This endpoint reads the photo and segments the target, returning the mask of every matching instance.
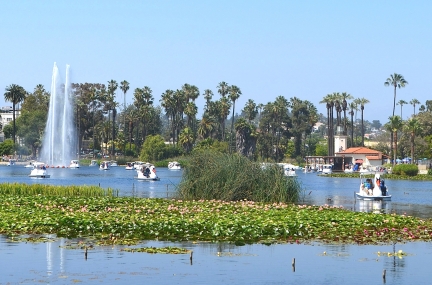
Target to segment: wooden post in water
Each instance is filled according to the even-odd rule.
[[[88,250],[87,246],[85,249],[85,260],[87,260]]]
[[[382,277],[384,281],[385,284],[386,276],[386,269],[384,269],[383,272]]]
[[[293,258],[292,263],[292,269],[294,273],[295,271],[295,258]]]
[[[193,251],[191,251],[190,254],[190,263],[192,266],[193,262]]]

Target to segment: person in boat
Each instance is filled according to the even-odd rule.
[[[149,177],[150,173],[150,168],[148,167],[146,167],[144,175],[147,177]]]
[[[46,168],[44,164],[42,167],[43,170],[46,170]]]
[[[380,181],[380,185],[379,185],[383,196],[386,196],[387,194],[387,187],[385,185],[384,179],[383,179]]]

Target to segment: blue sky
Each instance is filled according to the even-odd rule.
[[[415,97],[422,103],[431,98],[429,91],[432,43],[430,30],[432,1],[288,1],[207,0],[113,1],[77,0],[72,1],[3,1],[0,12],[0,33],[2,40],[0,62],[0,87],[2,91],[10,84],[18,84],[31,92],[38,83],[50,89],[53,63],[57,62],[60,72],[64,74],[66,64],[71,65],[71,81],[77,83],[105,83],[112,79],[118,81],[127,80],[130,84],[126,102],[132,102],[134,88],[149,86],[153,91],[155,103],[159,105],[160,95],[167,89],[180,89],[184,83],[196,85],[202,94],[205,89],[211,89],[218,100],[217,85],[221,80],[240,87],[242,94],[236,104],[236,111],[240,112],[248,99],[264,104],[275,100],[276,96],[295,97],[312,101],[321,113],[326,114],[325,106],[319,103],[326,94],[337,92],[348,92],[356,98],[364,97],[371,102],[365,106],[365,119],[371,121],[377,119],[385,124],[393,110],[393,88],[384,86],[384,81],[393,73],[401,73],[410,84],[397,91],[397,100],[402,99],[408,102]],[[403,110],[404,120],[413,112],[413,105],[404,105]],[[203,96],[197,100],[200,115],[204,106]],[[123,95],[119,89],[116,99],[123,103]],[[0,98],[0,106],[12,105]],[[395,111],[400,115],[400,105]]]

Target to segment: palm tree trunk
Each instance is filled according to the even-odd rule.
[[[364,148],[364,113],[362,108],[361,118],[362,132],[362,145]]]
[[[393,161],[393,165],[397,164],[396,163],[397,155],[397,131],[394,131],[393,134],[393,139],[394,145],[393,156],[394,160]]]
[[[354,129],[353,118],[354,114],[352,112],[351,117],[351,147],[354,147],[355,146],[354,141]]]

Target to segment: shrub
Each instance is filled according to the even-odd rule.
[[[231,201],[247,200],[263,202],[297,202],[301,189],[300,185],[295,177],[285,177],[282,170],[278,165],[273,165],[263,168],[260,164],[252,162],[248,159],[237,154],[226,154],[208,151],[194,152],[188,161],[188,166],[185,170],[181,183],[179,184],[178,193],[179,198],[191,200],[203,199],[208,200],[214,199],[218,200]]]
[[[392,170],[392,174],[401,175],[412,176],[416,176],[418,173],[418,169],[417,165],[413,164],[398,164],[397,166],[396,164]]]

